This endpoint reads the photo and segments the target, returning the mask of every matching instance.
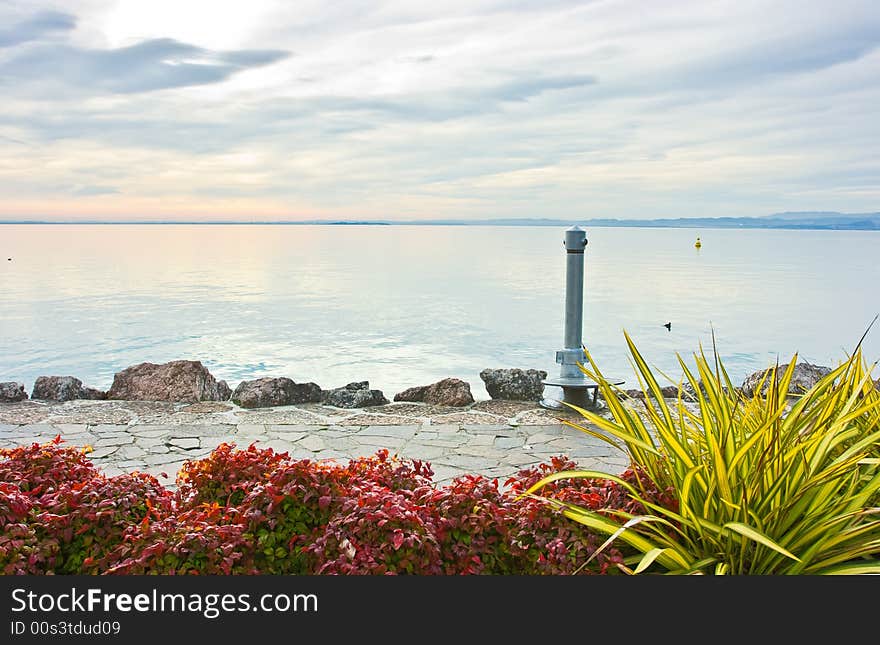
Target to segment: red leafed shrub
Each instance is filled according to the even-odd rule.
[[[240,503],[252,487],[267,480],[278,466],[290,461],[287,453],[277,453],[270,448],[261,449],[252,444],[246,449],[237,449],[234,443],[223,443],[216,448],[205,458],[185,462],[178,473],[176,482],[177,486],[176,499],[181,508],[194,508],[204,503],[217,503],[223,505],[234,506]]]
[[[131,527],[126,532],[122,543],[114,548],[101,562],[101,570],[108,575],[143,575],[147,574],[170,575],[243,575],[260,573],[254,566],[253,544],[245,537],[245,527],[233,521],[226,509],[215,503],[202,505],[154,522],[145,521]]]
[[[420,501],[429,509],[434,518],[436,529],[435,533],[441,552],[443,574],[497,574],[514,573],[514,563],[509,544],[509,526],[513,509],[510,496],[502,493],[499,489],[497,480],[477,475],[466,475],[457,478],[444,487],[423,490]]]
[[[304,459],[281,464],[266,482],[256,485],[239,506],[240,520],[247,528],[247,536],[254,544],[256,564],[260,570],[281,574],[310,574],[309,558],[302,548],[311,541],[315,532],[327,524],[345,497],[347,477],[342,476],[343,468],[335,463],[321,462]]]
[[[368,485],[361,489],[351,489],[352,494],[343,500],[341,508],[312,543],[305,550],[315,558],[316,574],[357,575],[397,575],[401,574],[436,575],[443,573],[440,548],[436,538],[438,528],[431,511],[417,501],[419,491],[403,489],[395,491],[383,486]]]
[[[0,575],[30,575],[43,574],[53,569],[58,551],[57,542],[38,539],[31,523],[34,505],[32,500],[20,490],[16,484],[0,483]]]
[[[111,477],[97,476],[85,481],[67,484],[51,495],[45,494],[40,499],[41,507],[35,518],[37,536],[43,539],[57,540],[62,551],[54,572],[65,574],[81,574],[98,573],[97,562],[106,552],[120,542],[125,529],[151,518],[162,519],[171,513],[173,495],[151,475],[138,472]]]
[[[356,485],[365,481],[394,490],[413,490],[417,488],[431,485],[433,472],[429,464],[421,460],[401,459],[396,456],[389,456],[388,449],[381,449],[373,456],[352,459],[340,472],[341,481],[348,485]]]
[[[644,506],[635,500],[624,487],[615,482],[602,479],[573,478],[561,480],[545,485],[541,490],[542,496],[576,504],[582,507],[598,511],[604,510],[612,515],[616,510],[634,514],[646,513]],[[577,464],[565,456],[553,456],[550,461],[522,470],[506,482],[512,492],[519,495],[543,478],[554,473],[577,470]],[[678,507],[675,492],[671,487],[661,491],[642,470],[630,468],[618,476],[641,492],[640,495],[647,500],[674,510]]]
[[[565,456],[521,471],[500,489],[497,480],[469,474],[440,487],[432,482],[433,472],[427,462],[390,457],[387,450],[343,464],[289,458],[270,449],[236,449],[234,444],[223,444],[205,459],[188,462],[178,477],[177,493],[166,490],[150,475],[136,473],[108,478],[98,473],[81,450],[64,447],[58,437],[54,442],[0,451],[0,571],[7,574],[247,574],[438,575],[485,574],[544,575],[617,573],[629,546],[620,543],[596,553],[604,538],[566,517],[543,498],[521,496],[529,486],[552,473],[577,469]],[[604,479],[563,479],[543,487],[542,495],[609,514],[644,511],[622,486]],[[630,469],[621,476],[650,501],[674,508],[674,491],[659,491],[644,474]]]
[[[529,575],[592,574],[608,574],[619,572],[617,565],[623,563],[625,554],[615,544],[595,555],[596,550],[606,539],[563,515],[561,511],[540,498],[518,498],[511,528],[511,546],[519,560],[518,567],[521,573]],[[543,496],[573,503],[590,510],[612,512],[621,508],[620,504],[634,504],[621,485],[606,480],[574,478],[555,481],[541,490]],[[576,470],[578,465],[564,456],[556,456],[551,461],[522,470],[507,482],[511,492],[518,496],[539,480],[553,473]]]
[[[31,497],[53,492],[66,484],[86,481],[98,475],[98,471],[86,456],[86,451],[80,448],[61,446],[62,440],[59,435],[51,442],[40,444],[36,443],[9,449],[0,449],[0,481],[18,484],[20,489]]]
[[[619,476],[638,490],[640,494],[645,500],[677,512],[679,508],[678,498],[674,487],[669,486],[662,490],[652,481],[642,469],[636,468],[629,468]],[[607,506],[634,514],[646,513],[646,510],[643,505],[633,500],[622,487],[617,486],[615,491],[619,495],[608,499]]]

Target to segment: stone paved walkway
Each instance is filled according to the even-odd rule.
[[[609,445],[561,422],[563,418],[579,423],[582,418],[570,414],[553,412],[522,402],[479,402],[467,408],[435,408],[418,404],[393,404],[370,409],[342,410],[318,405],[245,410],[228,403],[183,404],[109,401],[74,401],[63,403],[30,401],[0,405],[0,448],[47,441],[58,435],[69,445],[93,447],[88,457],[108,475],[136,470],[156,475],[162,483],[173,488],[175,475],[184,461],[207,456],[219,443],[230,442],[244,449],[251,443],[299,458],[343,460],[372,454],[384,448],[401,457],[430,461],[436,482],[443,483],[461,474],[482,474],[503,480],[525,466],[548,461],[552,456],[566,454],[582,467],[618,474],[628,465],[625,455]]]

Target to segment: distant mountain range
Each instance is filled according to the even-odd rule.
[[[626,220],[605,218],[574,220],[529,218],[525,219],[447,220],[415,221],[390,221],[386,223],[403,224],[525,226],[570,226],[575,224],[596,227],[645,227],[668,228],[743,228],[766,229],[809,229],[832,230],[880,230],[880,212],[851,214],[834,212],[784,212],[762,217],[679,218]]]
[[[607,218],[586,219],[506,218],[472,220],[454,219],[410,220],[338,220],[274,221],[248,220],[207,222],[209,221],[137,220],[128,221],[108,220],[72,221],[50,220],[32,221],[20,220],[0,221],[7,224],[205,224],[266,225],[270,224],[301,225],[307,224],[334,225],[411,225],[474,226],[569,226],[576,225],[598,227],[710,228],[775,229],[854,230],[880,230],[880,212],[868,213],[846,213],[819,211],[777,213],[762,217],[701,217],[624,220]]]

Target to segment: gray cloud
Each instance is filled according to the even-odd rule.
[[[701,62],[685,66],[676,74],[683,83],[692,86],[706,87],[722,83],[728,85],[757,81],[770,76],[805,73],[825,69],[839,64],[858,60],[880,46],[880,23],[867,21],[844,28],[829,29],[825,32],[806,35],[782,36],[731,52],[705,55]]]
[[[153,111],[143,111],[134,116],[118,112],[99,112],[71,107],[62,112],[37,109],[18,116],[0,116],[0,124],[27,129],[36,140],[87,139],[98,140],[117,145],[134,145],[200,153],[217,152],[254,140],[293,136],[326,137],[333,140],[346,135],[378,129],[392,122],[433,123],[497,113],[505,102],[523,102],[550,92],[583,88],[597,83],[594,77],[585,75],[526,77],[453,93],[430,92],[393,97],[365,98],[345,96],[321,96],[303,99],[274,99],[241,104],[215,119],[207,118],[192,119],[180,114],[169,114],[164,118]]]
[[[493,95],[500,99],[510,101],[523,101],[550,91],[571,89],[598,84],[597,78],[592,75],[570,75],[568,76],[532,77],[519,79],[499,86],[492,91]]]
[[[291,11],[280,0],[252,26],[195,44],[198,26],[166,33],[163,20],[149,27],[154,38],[124,48],[94,49],[97,42],[128,43],[139,28],[101,33],[103,0],[81,1],[80,27],[68,40],[63,21],[17,22],[14,30],[0,28],[8,43],[0,52],[0,149],[6,154],[0,198],[29,197],[38,206],[46,196],[86,209],[92,194],[98,207],[126,209],[126,204],[173,194],[177,201],[225,206],[225,197],[242,197],[242,209],[290,204],[307,209],[394,215],[407,208],[440,216],[563,215],[588,206],[599,216],[762,214],[785,209],[876,210],[879,165],[870,144],[878,138],[880,16],[871,3],[842,0],[833,7],[783,0],[761,6],[730,0],[656,3],[559,1],[527,0],[482,0],[440,8],[411,3],[355,1]],[[298,57],[245,83],[214,87],[210,91],[152,92],[159,89],[219,83],[240,71],[276,62],[295,49]]]
[[[68,14],[52,11],[44,11],[30,18],[19,22],[5,28],[0,28],[0,48],[13,46],[30,41],[40,39],[51,32],[66,31],[72,30],[76,25],[76,19]]]
[[[116,188],[111,186],[95,185],[89,185],[85,186],[80,186],[74,189],[72,193],[77,196],[93,196],[113,194],[118,194],[120,191]]]
[[[243,50],[224,52],[211,51],[171,39],[164,38],[148,40],[126,47],[106,50],[81,48],[70,45],[34,45],[0,64],[0,78],[18,83],[35,83],[43,87],[52,82],[86,91],[103,91],[115,93],[134,93],[221,82],[235,73],[251,67],[263,66],[282,59],[290,54],[279,50]]]

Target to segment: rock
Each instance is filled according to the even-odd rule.
[[[25,389],[24,384],[15,382],[0,382],[0,402],[16,402],[28,399],[28,395]]]
[[[389,402],[380,390],[370,390],[368,381],[350,383],[343,387],[331,390],[323,391],[322,396],[323,403],[336,407],[343,408],[356,408],[388,404]]]
[[[539,401],[543,396],[544,387],[542,381],[547,378],[547,373],[542,370],[522,370],[517,368],[511,369],[487,369],[480,371],[480,378],[484,381],[487,391],[492,399]]]
[[[218,393],[220,397],[219,401],[225,401],[229,400],[232,394],[232,391],[229,386],[225,380],[220,380],[217,384],[218,389]]]
[[[83,386],[80,379],[70,376],[41,376],[36,379],[31,396],[32,399],[52,401],[67,401],[79,399],[86,399],[97,400],[106,399],[106,393],[97,389]]]
[[[459,379],[453,378],[447,378],[427,386],[419,386],[405,390],[394,397],[394,401],[423,402],[435,405],[460,407],[474,403],[469,384]]]
[[[306,403],[319,403],[323,401],[323,392],[319,385],[311,382],[305,383],[294,383],[291,393],[291,405]]]
[[[222,400],[222,394],[216,380],[200,361],[177,360],[162,364],[140,363],[115,374],[112,386],[106,395],[108,399],[122,400],[163,401],[194,403],[200,401],[215,401]]]
[[[788,390],[789,394],[802,394],[811,388],[823,377],[831,372],[831,368],[803,362],[796,364]],[[749,397],[755,396],[755,388],[771,369],[756,371],[745,378],[741,387],[742,393]],[[778,366],[777,373],[779,377],[788,368],[789,363]],[[765,383],[761,393],[765,395],[768,383]]]
[[[231,395],[232,402],[244,408],[259,408],[292,405],[310,402],[320,402],[322,398],[322,390],[316,383],[297,383],[286,377],[264,377],[253,380],[241,382]]]
[[[66,401],[78,399],[82,386],[82,382],[77,378],[70,376],[40,376],[35,381],[31,395],[31,399],[35,399],[57,401]]]
[[[80,398],[82,383],[79,379],[71,376],[41,376],[36,379],[30,398],[35,399],[57,401],[65,401],[74,400]]]
[[[394,396],[393,400],[397,402],[425,402],[425,394],[430,386],[424,385],[422,386],[417,386],[410,388],[398,393]]]
[[[672,399],[677,399],[679,395],[679,388],[676,386],[664,386],[660,388],[663,398]],[[645,399],[645,393],[639,389],[629,389],[624,391],[626,395],[632,398],[641,399]],[[684,393],[686,400],[689,396],[686,388]],[[653,393],[649,391],[648,394],[653,397]]]

